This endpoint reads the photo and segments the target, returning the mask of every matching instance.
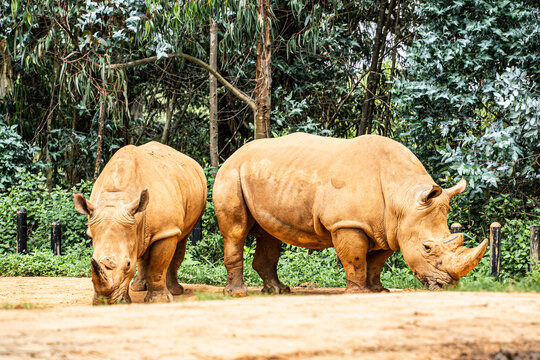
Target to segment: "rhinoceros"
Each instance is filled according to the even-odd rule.
[[[451,234],[446,223],[450,198],[466,189],[466,179],[448,189],[443,189],[434,182],[421,163],[409,149],[395,141],[381,136],[367,135],[351,139],[338,139],[298,133],[277,138],[256,140],[243,146],[228,159],[217,173],[213,193],[215,211],[224,242],[224,260],[228,274],[225,292],[237,296],[245,296],[247,292],[243,280],[243,248],[246,237],[250,234],[256,236],[256,248],[252,266],[264,281],[263,292],[287,293],[291,289],[279,281],[276,270],[282,242],[301,247],[316,249],[334,247],[344,267],[347,293],[388,291],[380,283],[380,274],[385,262],[392,253],[399,250],[416,277],[430,289],[437,289],[447,284],[454,283],[477,265],[486,250],[487,239],[473,249],[463,247],[463,234]]]
[[[145,301],[158,302],[172,301],[172,295],[180,295],[184,290],[177,280],[177,271],[184,257],[187,239],[195,225],[204,212],[206,204],[206,178],[202,169],[195,160],[165,145],[155,142],[151,142],[141,146],[128,145],[118,150],[106,165],[94,184],[89,201],[81,193],[75,193],[73,199],[76,211],[88,216],[88,234],[93,240],[93,255],[91,259],[91,272],[94,289],[94,304],[104,301],[109,303],[130,302],[129,285],[135,273],[138,261],[138,273],[131,286],[133,291],[148,290]]]

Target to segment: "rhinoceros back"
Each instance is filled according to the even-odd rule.
[[[138,147],[127,146],[120,149],[110,160],[104,168],[94,185],[91,197],[91,201],[96,203],[108,201],[119,196],[127,201],[135,200],[144,189],[148,189],[150,198],[146,211],[147,230],[151,234],[162,232],[168,227],[178,227],[182,232],[184,228],[191,227],[201,216],[206,204],[206,180],[202,168],[191,158],[165,145],[155,142],[151,142]]]

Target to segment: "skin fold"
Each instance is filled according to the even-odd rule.
[[[177,271],[184,257],[186,242],[193,228],[204,212],[206,204],[206,180],[203,170],[194,160],[167,146],[156,142],[151,142],[138,147],[130,145],[119,149],[104,168],[95,183],[89,201],[81,194],[74,194],[74,204],[77,211],[89,217],[88,235],[93,239],[93,255],[91,261],[91,272],[95,292],[94,303],[105,303],[130,302],[129,287],[136,291],[149,290],[144,301],[153,302],[163,302],[172,301],[172,295],[180,295],[184,290],[177,280]],[[137,267],[137,276],[131,283]]]
[[[487,246],[487,240],[474,250],[460,246],[464,235],[460,234],[453,240],[447,225],[447,214],[450,198],[466,188],[465,179],[451,189],[443,189],[434,182],[418,159],[405,146],[385,137],[369,135],[347,140],[296,133],[279,138],[257,140],[244,145],[225,162],[217,174],[213,192],[213,200],[219,227],[224,239],[225,255],[224,259],[228,274],[225,292],[239,297],[247,294],[243,281],[243,248],[246,237],[251,234],[258,238],[253,266],[264,281],[263,291],[281,293],[291,291],[279,281],[276,270],[281,242],[313,249],[334,247],[343,264],[347,281],[346,292],[370,292],[385,291],[380,282],[380,273],[387,258],[395,251],[400,250],[415,276],[429,288],[434,289],[454,282],[477,265]]]

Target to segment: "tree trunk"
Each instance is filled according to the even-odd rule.
[[[103,132],[106,114],[107,98],[107,94],[104,88],[100,96],[100,104],[99,123],[97,141],[96,160],[93,179],[96,180],[98,176],[100,171],[102,151],[103,139]]]
[[[12,69],[11,62],[7,47],[7,42],[5,38],[0,41],[0,98],[2,98],[12,91],[13,86],[12,77]]]
[[[271,105],[271,54],[272,46],[270,32],[270,0],[257,0],[258,8],[258,13],[257,15],[261,32],[257,36],[256,82],[255,93],[256,110],[254,116],[254,121],[255,139],[264,138],[269,137],[269,129]]]
[[[376,93],[378,78],[377,70],[382,42],[386,40],[382,36],[385,23],[385,12],[387,5],[387,0],[381,0],[380,5],[375,36],[373,46],[371,61],[367,82],[366,91],[364,102],[362,109],[361,119],[359,129],[359,135],[363,135],[370,126],[372,111],[372,106],[373,106]]]
[[[395,16],[394,31],[394,46],[392,50],[392,59],[390,77],[390,81],[394,80],[396,66],[397,50],[398,49],[397,45],[400,40],[399,24],[400,14],[400,0],[397,0]],[[387,136],[391,135],[391,117],[390,104],[392,99],[390,90],[388,91],[387,98],[388,107],[386,109],[384,128],[383,136]]]
[[[211,166],[216,169],[219,165],[218,134],[218,120],[217,97],[217,78],[210,73],[209,76],[209,124],[210,146],[210,158]],[[217,40],[218,26],[216,20],[211,20],[210,35],[210,55],[209,64],[211,68],[217,71]]]
[[[177,97],[177,92],[175,91],[172,96],[172,98],[169,98],[167,104],[166,120],[165,123],[161,139],[161,143],[166,145],[168,144],[169,136],[169,131],[171,127],[171,124],[174,112],[175,105]]]
[[[45,146],[46,170],[46,178],[47,188],[50,193],[54,185],[54,167],[52,162],[52,158],[50,150],[52,127],[53,120],[55,108],[53,105],[54,103],[55,92],[56,86],[59,80],[59,65],[56,60],[54,63],[54,82],[51,93],[51,98],[49,106],[49,112],[46,119],[46,137]]]

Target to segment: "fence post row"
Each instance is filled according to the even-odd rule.
[[[497,222],[493,222],[490,227],[490,275],[494,276],[498,279],[500,271],[500,261],[501,261],[500,257],[501,237],[501,225]]]
[[[453,223],[452,225],[451,223],[450,232],[453,233],[462,233],[462,225],[458,223]]]
[[[53,252],[54,255],[61,255],[61,225],[59,222],[55,221],[51,223],[51,248]]]
[[[500,272],[501,256],[500,258],[501,238],[501,225],[495,221],[490,227],[490,275],[498,278]],[[27,231],[27,213],[26,209],[22,208],[17,211],[17,228],[16,253],[25,253],[27,249],[28,236]],[[540,225],[531,225],[530,230],[530,258],[529,271],[540,269]],[[61,255],[61,224],[57,221],[51,222],[51,248],[54,255]],[[194,246],[202,239],[202,218],[196,224],[191,235],[191,241]],[[462,225],[458,223],[453,223],[450,228],[451,233],[462,233]],[[92,245],[92,239],[85,233],[84,237],[88,248]],[[307,251],[308,255],[312,254],[315,250],[309,249]],[[338,267],[342,262],[337,258]]]
[[[532,225],[530,228],[530,260],[529,271],[534,270],[540,270],[540,225]]]
[[[28,238],[27,231],[27,213],[26,209],[22,208],[17,211],[17,232],[16,249],[17,253],[25,253],[27,250],[27,242]]]

